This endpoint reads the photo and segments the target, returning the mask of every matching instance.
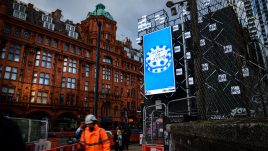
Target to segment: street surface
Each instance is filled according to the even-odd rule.
[[[129,144],[129,149],[127,150],[124,149],[123,151],[142,151],[142,146],[138,144],[131,144],[130,146]]]

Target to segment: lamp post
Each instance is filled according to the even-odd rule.
[[[182,5],[185,2],[189,2],[190,11],[191,19],[191,26],[192,40],[191,49],[193,50],[194,54],[194,65],[195,77],[197,85],[197,106],[199,114],[202,120],[206,118],[206,106],[205,99],[204,94],[205,96],[204,89],[204,79],[201,66],[202,55],[200,47],[200,33],[198,25],[198,16],[196,0],[179,0],[178,2],[174,3],[172,1],[168,1],[166,4],[167,7],[171,8],[172,14],[174,15],[178,14],[176,12],[176,8],[172,6],[178,4]]]
[[[98,28],[97,42],[96,51],[96,75],[94,89],[95,89],[94,96],[94,105],[93,112],[96,117],[97,117],[98,103],[98,94],[99,78],[99,65],[100,49],[100,36],[101,32],[102,22],[101,22],[97,20],[99,19],[95,18]]]

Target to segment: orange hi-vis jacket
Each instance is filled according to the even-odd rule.
[[[80,144],[85,146],[85,151],[110,151],[110,143],[107,134],[105,130],[101,128],[96,124],[94,127],[94,131],[90,132],[89,128],[87,126],[86,128],[82,133],[80,139]]]

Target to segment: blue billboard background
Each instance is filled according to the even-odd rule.
[[[163,29],[146,35],[145,34],[143,38],[144,60],[144,79],[145,95],[160,94],[162,93],[175,92],[175,79],[174,70],[173,53],[172,42],[171,27],[170,27]]]

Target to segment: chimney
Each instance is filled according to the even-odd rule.
[[[52,14],[53,20],[57,21],[61,21],[60,20],[62,16],[61,12],[62,13],[63,12],[59,9],[55,10],[57,11],[52,12]]]
[[[8,13],[8,9],[7,2],[2,0],[0,0],[0,14],[6,15]]]
[[[34,5],[32,3],[28,3],[28,7],[29,9],[33,9]]]

